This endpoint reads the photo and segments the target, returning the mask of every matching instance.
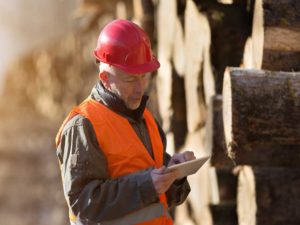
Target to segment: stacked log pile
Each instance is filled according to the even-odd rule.
[[[279,71],[299,71],[299,7],[297,1],[258,1],[235,1],[230,6],[214,1],[159,1],[158,10],[158,55],[163,67],[158,73],[158,83],[159,107],[165,131],[171,135],[169,141],[175,142],[186,132],[185,143],[181,146],[177,143],[171,145],[174,151],[190,148],[199,156],[212,152],[211,167],[204,169],[196,175],[189,178],[194,189],[189,200],[191,220],[185,224],[238,224],[253,224],[243,218],[253,217],[254,224],[266,224],[265,219],[271,208],[263,209],[265,202],[257,202],[256,212],[250,210],[248,216],[240,212],[248,212],[243,207],[249,203],[241,199],[242,193],[241,176],[244,168],[236,165],[248,165],[255,166],[252,183],[256,192],[259,184],[276,178],[268,178],[265,171],[261,179],[259,170],[264,169],[280,174],[281,167],[289,168],[298,167],[299,153],[299,95],[298,73],[275,72]],[[180,108],[185,107],[187,115],[179,114],[186,117],[186,131],[182,128],[181,133],[175,133],[176,121],[184,121],[176,115]],[[241,66],[251,68],[273,70],[273,72],[254,70],[230,69],[224,74],[229,74],[231,87],[227,86],[228,78],[222,84],[225,66]],[[280,222],[296,224],[298,219],[295,215],[291,220],[290,215],[295,214],[297,210],[278,219],[270,219],[270,224]],[[182,96],[178,96],[174,87],[183,87]],[[292,184],[292,179],[297,179],[297,170],[287,184]],[[282,199],[283,193],[278,191],[274,197]],[[179,214],[179,224],[184,224],[183,215]],[[259,201],[258,194],[252,198],[252,202]],[[171,85],[179,81],[184,85]],[[292,203],[294,196],[286,200]],[[212,69],[205,66],[212,63]],[[177,104],[172,100],[175,94]],[[226,38],[231,48],[227,48]],[[244,47],[244,61],[242,61],[243,49]],[[228,87],[232,95],[228,96]],[[239,185],[236,177],[239,173]],[[235,15],[230,21],[230,14]],[[215,79],[210,77],[212,71]],[[164,15],[168,10],[168,18]],[[256,178],[258,183],[254,185]]]
[[[299,1],[279,1],[257,0],[255,2],[252,35],[248,40],[245,46],[243,67],[252,69],[230,68],[225,72],[223,87],[223,119],[225,138],[228,154],[238,165],[238,182],[237,201],[238,223],[243,225],[280,224],[300,224],[299,211],[300,191],[296,187],[300,181],[299,161],[300,141],[300,100],[300,73],[294,71],[299,71],[300,61],[299,37],[300,33],[300,6]]]
[[[239,165],[250,165],[255,167],[241,167],[239,175],[238,196],[238,214],[239,224],[267,224],[288,224],[299,224],[299,216],[296,216],[299,211],[297,206],[295,210],[288,210],[290,213],[275,213],[278,207],[285,211],[290,205],[295,205],[299,204],[300,196],[299,188],[293,189],[300,180],[299,165],[300,155],[300,72],[283,72],[259,70],[232,69],[227,70],[224,78],[223,97],[224,105],[223,112],[225,136],[226,144],[229,156]]]

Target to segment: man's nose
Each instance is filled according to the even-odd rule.
[[[143,79],[138,79],[135,86],[135,91],[141,93],[139,92],[143,92],[144,91],[145,83]]]

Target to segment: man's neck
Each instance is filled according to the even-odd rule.
[[[101,82],[100,82],[96,84],[91,93],[91,97],[97,101],[105,105],[112,110],[120,114],[136,121],[138,121],[142,119],[143,113],[145,109],[147,101],[149,97],[145,95],[143,97],[140,106],[135,110],[128,109],[125,104],[123,100],[118,97],[118,96],[107,89],[104,86]]]

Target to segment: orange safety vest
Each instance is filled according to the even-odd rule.
[[[90,121],[92,125],[98,141],[100,149],[102,150],[106,158],[108,166],[108,173],[111,178],[115,178],[139,171],[151,167],[160,168],[163,164],[163,146],[157,125],[153,117],[149,111],[145,109],[143,116],[146,122],[146,126],[148,131],[152,146],[154,156],[154,160],[150,155],[142,142],[137,135],[127,119],[121,116],[95,100],[89,98],[80,105],[72,110],[63,123],[56,138],[56,144],[59,145],[62,131],[66,123],[73,117],[78,114],[82,115]],[[160,203],[155,204],[147,210],[139,210],[128,216],[129,220],[139,218],[143,219],[137,223],[139,225],[172,225],[173,222],[168,213],[168,208],[166,194],[159,195]],[[151,211],[156,211],[157,215],[158,208],[154,206],[158,206],[161,212],[159,217],[151,217]],[[110,224],[125,224],[122,222],[128,218],[121,218]]]

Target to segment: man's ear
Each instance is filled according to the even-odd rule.
[[[109,89],[110,85],[109,86],[109,81],[108,74],[104,71],[103,71],[99,73],[99,78],[104,86],[105,88]]]

